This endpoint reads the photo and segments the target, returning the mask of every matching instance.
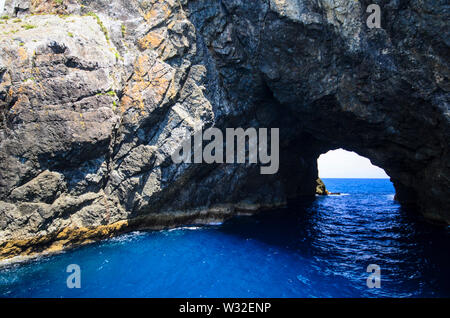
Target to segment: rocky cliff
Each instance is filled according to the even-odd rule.
[[[446,1],[389,0],[129,0],[7,0],[0,26],[0,258],[61,249],[135,229],[149,229],[222,219],[237,213],[285,204],[290,198],[315,194],[318,156],[327,150],[342,147],[367,157],[390,175],[401,203],[415,205],[429,219],[450,223],[450,190],[449,31],[450,9]],[[261,175],[255,164],[173,164],[170,155],[181,145],[184,136],[211,127],[280,127],[280,171],[273,175]],[[381,5],[381,28],[368,29],[366,7],[373,2]]]

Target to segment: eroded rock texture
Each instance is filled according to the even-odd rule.
[[[342,147],[367,157],[391,176],[400,202],[417,205],[426,217],[450,223],[449,88],[449,7],[445,1],[269,0],[195,0],[99,1],[6,0],[6,15],[0,26],[0,258],[71,246],[134,228],[150,228],[225,218],[238,212],[284,204],[290,198],[315,194],[317,174],[317,157],[327,150]],[[211,126],[220,127],[280,127],[280,172],[274,175],[261,175],[257,165],[230,165],[174,164],[169,157],[181,144],[184,137]],[[368,29],[366,7],[374,1],[382,7],[382,29]]]

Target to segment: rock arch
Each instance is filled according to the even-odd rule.
[[[447,8],[438,2],[377,1],[382,10],[382,28],[368,29],[365,23],[368,0],[270,0],[258,1],[164,0],[136,2],[99,0],[86,2],[85,6],[70,2],[6,0],[7,15],[15,17],[2,24],[0,47],[0,258],[46,250],[57,250],[135,229],[151,229],[226,218],[236,213],[284,204],[290,198],[314,194],[318,155],[330,149],[342,147],[365,156],[391,176],[400,203],[417,205],[424,215],[433,220],[450,223],[449,89]],[[262,176],[255,165],[174,165],[169,156],[182,143],[182,136],[210,126],[225,127],[280,127],[280,171],[276,175]],[[53,51],[54,42],[66,49]]]
[[[439,30],[445,23],[440,17],[443,8],[412,3],[405,6],[382,2],[384,25],[383,29],[368,29],[364,22],[366,1],[359,2],[343,1],[333,7],[329,1],[273,1],[244,4],[238,1],[223,4],[207,24],[197,19],[198,30],[208,30],[208,26],[224,19],[225,27],[218,37],[206,37],[211,53],[215,58],[224,77],[224,82],[231,98],[239,105],[239,100],[250,100],[249,95],[258,95],[258,89],[270,91],[264,95],[273,97],[271,113],[280,113],[280,125],[286,128],[286,123],[294,121],[295,133],[285,135],[287,139],[295,139],[299,130],[313,138],[309,143],[293,142],[291,148],[304,148],[306,152],[342,147],[359,153],[387,171],[395,186],[398,200],[404,204],[415,204],[428,218],[449,222],[449,203],[447,193],[449,188],[448,145],[449,129],[447,71],[446,47]],[[436,28],[427,28],[426,23],[414,10],[427,10],[426,19],[434,19]],[[223,47],[228,47],[230,54],[223,54]],[[418,32],[419,38],[412,35],[412,29]]]

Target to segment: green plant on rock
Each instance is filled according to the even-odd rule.
[[[114,54],[116,58],[116,62],[119,62],[117,61],[121,60],[123,61],[124,59],[120,54],[115,47],[110,47],[110,51]]]
[[[95,95],[99,96],[103,96],[106,95],[108,96],[115,97],[117,96],[114,90],[112,90],[112,89],[104,93],[98,93]]]
[[[23,28],[27,30],[33,29],[37,27],[36,26],[29,24],[25,24],[21,26],[23,27],[21,28]]]
[[[118,53],[120,52],[115,51],[115,54],[114,52],[116,59],[116,61],[123,60],[123,57]]]
[[[100,28],[104,35],[108,43],[110,42],[109,40],[109,36],[107,28],[106,28],[101,20],[98,16],[98,15],[93,12],[88,12],[88,13],[84,15],[89,16],[91,16],[95,18],[97,22],[97,23],[100,27]]]

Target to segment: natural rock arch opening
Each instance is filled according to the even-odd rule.
[[[338,149],[334,149],[320,155],[317,160],[318,168],[318,174],[319,178],[317,181],[316,194],[320,195],[341,194],[341,190],[337,190],[329,186],[329,182],[333,183],[334,179],[339,179],[341,181],[351,183],[357,183],[358,179],[375,180],[389,180],[390,178],[384,170],[372,164],[369,159],[361,156],[354,152],[351,152],[340,148]]]
[[[354,152],[351,152],[341,148],[337,149],[333,149],[320,155],[318,159],[318,164],[319,178],[347,178],[384,179],[388,179],[390,178],[383,169],[372,164],[369,159],[361,156]]]

